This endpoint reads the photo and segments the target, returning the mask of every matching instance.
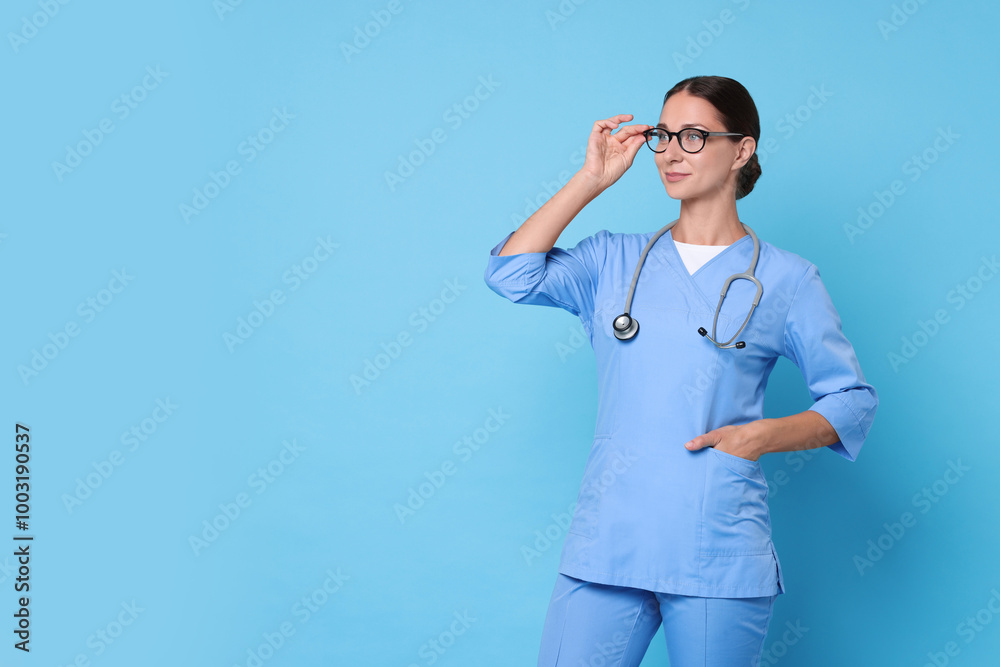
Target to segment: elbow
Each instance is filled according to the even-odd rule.
[[[516,303],[522,299],[531,292],[530,287],[526,287],[518,283],[512,281],[500,279],[495,273],[488,269],[484,275],[484,281],[488,288],[498,295]]]
[[[523,299],[535,289],[543,279],[545,275],[545,264],[544,259],[537,260],[527,263],[523,260],[518,261],[492,256],[484,272],[484,282],[495,293],[516,303]]]

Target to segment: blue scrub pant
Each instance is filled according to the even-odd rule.
[[[650,643],[662,622],[671,667],[755,667],[759,665],[776,595],[752,598],[714,598],[677,595],[583,581],[560,573],[555,584],[544,625],[538,663],[538,667],[638,667]]]

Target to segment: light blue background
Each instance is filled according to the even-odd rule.
[[[774,533],[789,592],[777,601],[766,648],[785,665],[925,665],[936,652],[940,664],[990,665],[1000,651],[999,608],[997,382],[998,280],[987,280],[961,309],[947,296],[1000,250],[995,191],[998,7],[988,3],[599,2],[398,3],[283,3],[248,0],[221,14],[212,3],[51,2],[49,19],[38,1],[16,0],[3,9],[4,215],[0,228],[3,311],[1,512],[13,540],[14,424],[31,427],[31,654],[13,650],[14,558],[0,559],[3,664],[65,666],[82,656],[93,665],[243,665],[286,622],[294,631],[263,665],[530,665],[535,659],[564,532],[529,563],[523,554],[575,499],[590,445],[596,406],[595,362],[578,321],[564,310],[515,306],[492,293],[481,280],[489,250],[579,167],[593,122],[622,112],[654,125],[665,91],[687,75],[716,74],[738,79],[755,96],[765,140],[778,147],[763,156],[763,176],[738,211],[763,239],[815,262],[881,403],[868,443],[854,465],[825,450],[810,458],[765,455]],[[584,210],[558,240],[564,248],[597,231],[638,232],[657,230],[678,212],[643,147],[631,171]],[[811,405],[801,374],[783,358],[769,381],[767,417],[798,413]],[[178,211],[232,159],[241,169],[190,223]],[[52,167],[104,119],[115,128],[61,181]],[[189,541],[242,492],[251,502],[197,556]],[[232,351],[224,339],[275,289],[284,301]],[[270,123],[275,108],[295,116],[251,162],[239,146]],[[906,188],[860,236],[844,232],[896,179]],[[84,501],[68,509],[64,499],[117,450],[123,461]],[[339,245],[296,290],[283,277],[317,249],[317,237]],[[403,522],[395,508],[451,461],[453,473]],[[445,139],[400,183],[385,178],[438,128]],[[286,440],[303,448],[260,493],[250,477],[278,457]],[[410,337],[373,381],[357,390],[351,382],[402,333]],[[111,104],[143,83],[148,67],[166,74],[123,119]],[[34,376],[19,373],[71,321],[80,327]],[[99,655],[98,630],[114,632],[122,604],[143,609]],[[475,94],[482,79],[494,81],[459,125],[447,111]],[[121,435],[144,422],[150,434],[133,452]],[[935,160],[914,182],[906,162],[925,152]],[[660,630],[642,664],[668,662]],[[916,355],[894,368],[889,357],[917,335]],[[949,320],[923,339],[920,325],[940,309]],[[78,304],[114,296],[90,322]],[[888,549],[867,568],[855,564],[880,540]],[[942,481],[951,460],[970,468],[953,485]],[[886,531],[906,511],[916,520],[897,538]],[[159,398],[178,406],[163,422],[151,421]],[[102,292],[122,269],[133,278],[116,294]],[[980,631],[962,633],[959,624],[982,610]],[[920,505],[914,497],[937,482],[937,502]],[[343,49],[367,28],[374,35],[352,54]],[[509,416],[483,439],[491,409]],[[950,128],[958,139],[934,149],[938,132]],[[479,450],[454,449],[455,442],[478,437]],[[322,599],[305,619],[297,602]],[[323,591],[331,572],[341,577],[339,590]]]

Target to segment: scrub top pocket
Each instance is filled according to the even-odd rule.
[[[767,484],[759,464],[708,446],[707,451],[701,555],[724,556],[771,554],[771,529],[767,499]]]
[[[752,461],[715,448],[713,445],[711,449],[714,453],[722,457],[723,462],[732,469],[739,474],[755,475],[761,470],[759,461]]]

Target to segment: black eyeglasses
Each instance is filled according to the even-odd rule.
[[[682,150],[688,153],[696,153],[702,150],[708,136],[737,136],[741,137],[750,136],[745,134],[728,132],[711,132],[695,128],[684,128],[676,132],[670,132],[662,128],[653,128],[643,132],[646,140],[646,145],[655,153],[661,153],[665,151],[672,137],[676,135]]]

